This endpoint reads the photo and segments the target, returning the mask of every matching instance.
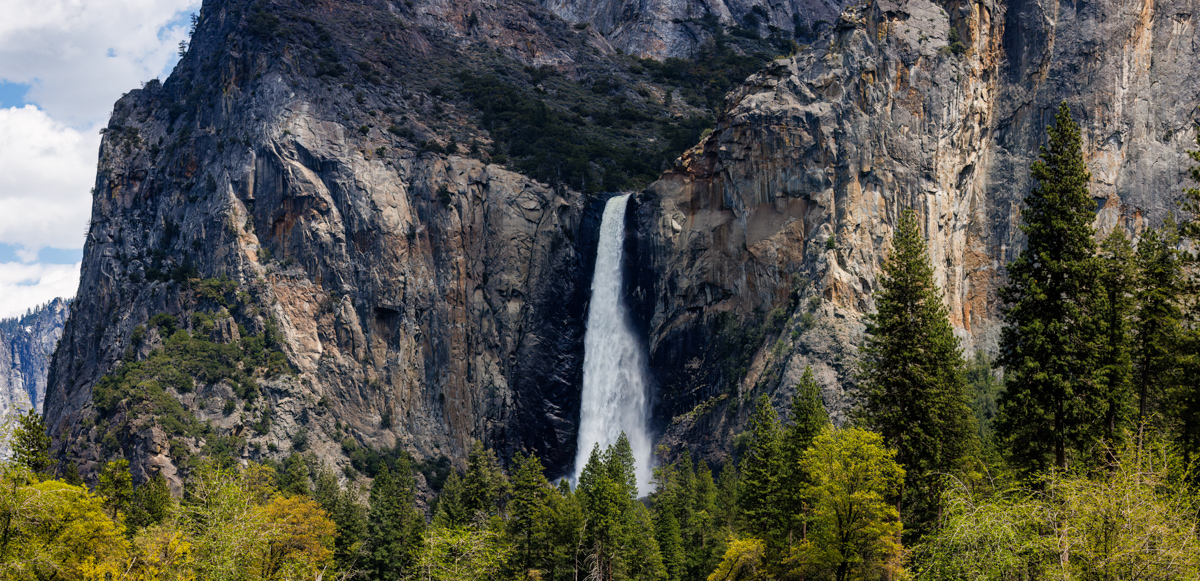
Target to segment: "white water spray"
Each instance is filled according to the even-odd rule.
[[[622,431],[627,435],[634,455],[639,495],[650,493],[652,443],[647,428],[646,363],[640,342],[635,334],[622,294],[623,286],[621,264],[625,234],[624,219],[629,193],[608,199],[602,218],[585,337],[585,352],[581,415],[574,477],[577,482],[595,444],[603,449],[616,442]]]

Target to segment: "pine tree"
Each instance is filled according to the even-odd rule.
[[[867,337],[862,349],[861,377],[866,395],[866,420],[896,452],[896,460],[906,468],[907,476],[900,505],[909,507],[905,520],[918,530],[935,517],[941,474],[955,469],[965,457],[976,449],[976,434],[965,378],[965,363],[941,296],[913,210],[903,211],[892,241],[892,249],[882,269],[876,300],[877,311],[869,320]]]
[[[821,399],[820,388],[814,377],[810,365],[806,367],[792,400],[791,413],[791,423],[785,431],[783,441],[784,470],[782,491],[788,527],[786,532],[789,548],[806,535],[808,510],[805,495],[810,478],[800,467],[803,456],[814,440],[830,424],[828,414]]]
[[[508,482],[492,449],[485,449],[481,442],[475,441],[468,456],[468,465],[463,477],[462,500],[463,506],[470,518],[486,517],[498,513],[508,488]]]
[[[1190,462],[1200,455],[1200,298],[1196,294],[1198,280],[1195,273],[1197,257],[1189,251],[1185,258],[1193,273],[1187,281],[1187,324],[1181,340],[1180,352],[1182,365],[1181,377],[1172,400],[1168,420],[1172,426],[1176,441],[1186,462]],[[1194,183],[1192,187],[1186,188],[1183,208],[1188,218],[1180,226],[1181,233],[1195,245],[1200,239],[1200,148],[1187,153],[1197,164],[1190,169],[1190,176]],[[1197,131],[1196,144],[1200,146],[1200,130]]]
[[[308,470],[301,455],[297,453],[292,453],[284,461],[283,469],[278,474],[278,489],[284,494],[290,496],[309,494],[309,477]]]
[[[710,572],[716,569],[725,550],[724,544],[729,534],[723,528],[718,513],[718,490],[710,469],[703,460],[696,465],[694,491],[693,514],[684,532],[684,539],[687,552],[687,579],[699,581],[706,579]]]
[[[51,440],[47,433],[46,427],[42,417],[31,409],[17,418],[17,426],[12,435],[12,451],[17,464],[23,466],[35,474],[43,474],[47,472],[51,464],[49,456],[49,449]]]
[[[539,552],[539,540],[545,524],[546,498],[551,491],[550,487],[544,476],[542,464],[535,454],[527,456],[519,452],[513,458],[512,490],[513,494],[510,504],[511,515],[508,524],[509,535],[513,538],[522,566],[523,576],[528,576],[535,563],[535,554]]]
[[[128,521],[132,531],[163,522],[167,516],[173,501],[168,484],[161,471],[156,471],[153,476],[134,490]]]
[[[1183,265],[1178,250],[1179,238],[1172,221],[1168,220],[1161,229],[1147,231],[1138,244],[1135,262],[1139,280],[1136,291],[1136,322],[1134,326],[1133,357],[1137,396],[1137,415],[1139,424],[1147,420],[1151,413],[1161,411],[1178,380],[1182,312],[1180,302],[1183,289]]]
[[[1066,469],[1068,451],[1089,448],[1093,427],[1104,425],[1094,407],[1097,343],[1105,338],[1093,307],[1101,300],[1093,225],[1095,205],[1087,188],[1090,175],[1083,160],[1080,133],[1065,102],[1058,109],[1055,126],[1049,129],[1049,142],[1030,169],[1037,183],[1025,199],[1021,227],[1027,238],[1026,246],[1008,266],[1009,283],[1001,290],[1004,324],[997,363],[1005,369],[1006,390],[1001,397],[997,433],[1004,441],[1014,464],[1026,470],[1041,470],[1052,465]]]
[[[1131,243],[1122,230],[1116,229],[1101,243],[1100,264],[1100,283],[1103,290],[1103,301],[1097,311],[1102,318],[1106,335],[1096,356],[1100,380],[1097,384],[1099,401],[1098,408],[1103,411],[1103,439],[1111,444],[1116,443],[1128,425],[1131,413],[1130,406],[1132,371],[1130,326],[1135,307],[1138,273],[1134,265],[1134,255]]]
[[[830,422],[829,417],[822,400],[820,386],[816,381],[810,366],[806,366],[792,400],[790,424],[785,433],[784,444],[789,460],[798,459]]]
[[[741,496],[741,483],[737,468],[732,462],[726,462],[718,475],[717,486],[715,522],[724,532],[732,533],[736,525],[741,519],[739,504]]]
[[[399,581],[406,578],[416,562],[425,518],[415,509],[415,496],[410,467],[406,459],[396,461],[396,474],[392,474],[385,465],[374,479],[369,496],[369,507],[363,564],[371,579],[382,581]]]
[[[133,488],[128,459],[118,459],[107,463],[102,467],[98,479],[97,494],[103,497],[105,507],[111,519],[117,519],[119,514],[127,514],[133,498]]]
[[[339,486],[337,476],[327,468],[318,471],[313,494],[313,498],[335,523],[338,533],[334,541],[334,555],[336,561],[342,569],[351,569],[357,557],[366,529],[366,509],[359,503],[359,491],[355,488],[344,490]]]
[[[777,415],[769,399],[764,394],[759,400],[749,422],[748,431],[751,437],[750,444],[740,463],[740,492],[738,504],[747,531],[773,545],[783,537],[787,519],[783,498],[783,476],[785,460],[783,454],[783,432]]]
[[[457,470],[452,468],[437,498],[437,503],[432,522],[434,526],[445,528],[464,526],[470,522],[472,515],[467,509],[463,500],[463,481]]]

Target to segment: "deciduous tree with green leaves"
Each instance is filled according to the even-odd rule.
[[[829,429],[818,436],[800,463],[812,480],[808,495],[813,507],[813,517],[809,534],[793,554],[792,565],[807,578],[830,578],[842,581],[857,579],[900,578],[902,551],[900,536],[902,526],[898,512],[890,500],[899,493],[906,472],[896,461],[896,452],[887,448],[880,434],[856,428]]]

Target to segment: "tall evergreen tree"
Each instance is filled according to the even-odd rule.
[[[51,440],[47,433],[43,418],[32,409],[17,417],[17,425],[12,436],[12,450],[16,463],[36,474],[46,473],[50,468],[49,448]]]
[[[897,451],[896,460],[907,469],[901,505],[910,507],[906,519],[916,529],[935,518],[941,473],[954,469],[976,446],[976,434],[965,377],[965,363],[934,276],[914,211],[903,211],[892,240],[892,249],[882,269],[876,300],[877,311],[869,320],[867,337],[862,349],[861,377],[866,395],[866,421]]]
[[[776,412],[766,395],[760,397],[749,423],[750,444],[740,461],[740,492],[738,502],[746,531],[766,541],[777,549],[777,544],[785,534],[787,517],[784,499],[782,478],[785,471],[785,459],[783,453],[783,431]]]
[[[1183,289],[1183,264],[1178,250],[1179,238],[1173,222],[1169,220],[1161,229],[1147,231],[1138,244],[1135,262],[1139,280],[1136,291],[1136,322],[1134,326],[1133,362],[1137,396],[1136,400],[1138,423],[1144,422],[1152,412],[1161,411],[1178,380],[1177,376],[1180,369],[1180,339],[1182,316],[1181,301]]]
[[[415,508],[415,493],[409,463],[403,458],[396,462],[395,475],[384,465],[372,484],[369,496],[370,504],[365,542],[365,552],[362,563],[370,578],[379,581],[399,581],[407,578],[416,562],[424,526],[424,518]]]
[[[128,514],[134,492],[128,459],[119,459],[106,463],[100,470],[96,492],[104,498],[104,506],[110,517],[116,519],[119,514]]]
[[[475,441],[468,456],[468,465],[463,477],[462,499],[463,505],[470,518],[476,518],[480,515],[488,516],[496,513],[500,508],[508,489],[508,482],[493,450],[484,448],[481,442]]]
[[[617,442],[603,452],[596,445],[580,475],[578,491],[584,514],[584,536],[581,542],[584,555],[582,559],[584,576],[601,581],[626,578],[641,579],[656,579],[665,574],[655,534],[653,521],[643,505],[638,501],[633,455],[627,437],[622,433]]]
[[[519,452],[513,458],[512,487],[513,495],[510,504],[511,515],[508,524],[509,533],[515,542],[518,557],[521,561],[523,576],[528,577],[535,564],[535,556],[539,551],[539,538],[545,526],[546,496],[552,492],[544,476],[542,464],[535,454],[527,456]]]
[[[150,478],[135,489],[133,493],[128,522],[131,534],[134,530],[163,522],[167,516],[173,501],[168,484],[161,471],[156,471]]]
[[[1098,407],[1103,411],[1103,439],[1114,445],[1127,426],[1131,415],[1130,397],[1132,385],[1131,333],[1131,320],[1134,314],[1138,276],[1132,245],[1122,229],[1115,229],[1101,244],[1100,260],[1103,301],[1097,311],[1102,318],[1106,337],[1096,355],[1099,375],[1098,388]]]
[[[1095,354],[1104,336],[1100,319],[1092,309],[1101,300],[1093,223],[1095,205],[1088,190],[1089,173],[1082,155],[1080,132],[1065,102],[1058,109],[1055,126],[1049,129],[1049,142],[1030,169],[1037,183],[1024,200],[1021,229],[1027,237],[1027,245],[1008,266],[1008,283],[1000,292],[1004,321],[997,363],[1005,369],[1006,388],[1000,400],[1000,413],[996,427],[1017,467],[1030,470],[1067,466],[1068,450],[1087,448],[1103,414],[1094,409],[1097,375]]]
[[[791,422],[785,431],[783,439],[784,470],[782,491],[788,526],[786,533],[789,548],[806,536],[809,512],[806,500],[806,494],[810,479],[801,467],[801,460],[815,439],[831,423],[820,396],[820,388],[815,379],[810,366],[806,366],[793,398],[791,408]]]

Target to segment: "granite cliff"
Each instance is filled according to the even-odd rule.
[[[55,299],[45,304],[30,310],[23,316],[0,321],[0,415],[8,416],[13,413],[31,409],[41,412],[45,398],[47,375],[53,353],[69,311],[69,300]]]
[[[844,418],[854,401],[854,361],[877,270],[885,256],[891,228],[903,208],[915,208],[929,241],[931,257],[955,326],[967,349],[995,349],[1002,268],[1024,241],[1018,227],[1021,200],[1029,188],[1029,170],[1059,102],[1066,100],[1082,127],[1101,236],[1119,226],[1134,234],[1161,223],[1182,195],[1200,100],[1195,2],[944,2],[875,0],[848,6],[829,35],[791,57],[778,59],[729,96],[729,109],[715,131],[637,199],[639,294],[660,390],[658,416],[669,442],[689,442],[721,456],[758,393],[770,394],[778,407],[785,404],[805,365],[813,365],[834,418]]]
[[[638,322],[647,337],[656,384],[655,421],[665,441],[723,459],[753,397],[765,392],[782,405],[805,364],[815,365],[833,416],[843,419],[853,401],[853,356],[890,229],[902,207],[918,209],[956,326],[968,347],[993,345],[1002,266],[1022,240],[1016,226],[1031,161],[1055,105],[1066,98],[1084,127],[1102,231],[1119,225],[1137,231],[1162,219],[1179,193],[1199,90],[1194,1],[1127,0],[1091,3],[870,1],[853,4],[618,3],[209,1],[202,7],[189,51],[169,79],[130,92],[117,103],[104,138],[80,290],[50,372],[46,414],[57,455],[78,458],[85,473],[114,454],[131,458],[139,481],[151,466],[174,476],[199,452],[274,459],[301,449],[342,467],[355,449],[400,447],[420,458],[461,458],[474,438],[506,451],[531,449],[561,470],[574,454],[585,313],[602,191],[639,189],[629,209],[626,252]],[[704,64],[767,64],[718,103],[714,128],[700,137],[712,104]],[[661,58],[701,54],[698,60],[642,61],[628,54]],[[175,365],[198,353],[218,366]]]

